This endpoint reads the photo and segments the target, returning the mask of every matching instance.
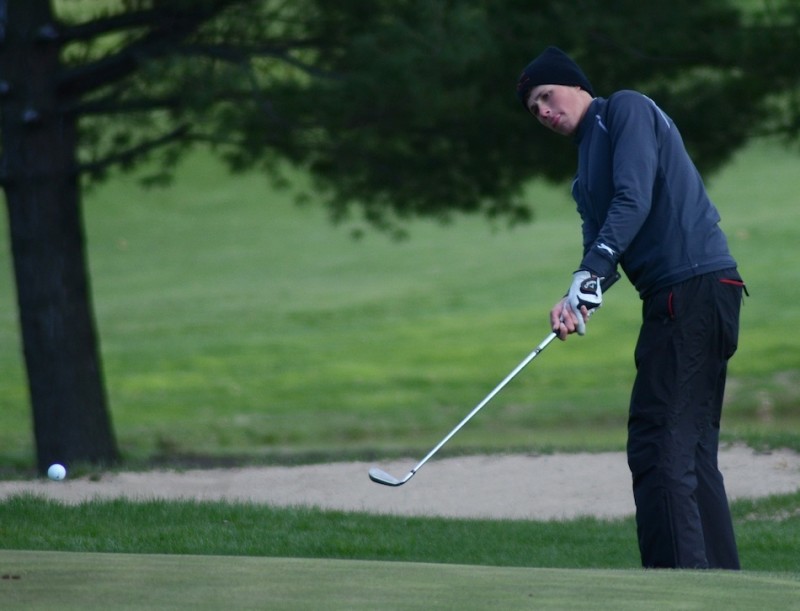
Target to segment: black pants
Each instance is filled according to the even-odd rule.
[[[643,567],[740,569],[733,527],[722,475],[717,464],[721,412],[728,360],[736,350],[743,285],[736,269],[699,276],[652,295],[643,302],[643,321],[635,353],[637,373],[632,393],[628,429],[628,463],[632,473],[639,547]]]

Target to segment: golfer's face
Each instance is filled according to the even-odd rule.
[[[581,89],[575,86],[553,85],[540,85],[531,90],[527,103],[529,111],[535,116],[542,125],[559,134],[567,136],[572,134],[577,128],[586,110],[585,96],[581,96]]]

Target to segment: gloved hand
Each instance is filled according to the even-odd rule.
[[[602,298],[601,279],[587,270],[579,270],[573,274],[573,280],[567,296],[567,305],[577,318],[577,331],[579,335],[584,335],[586,331],[585,321],[580,307],[585,306],[589,314],[602,305]]]

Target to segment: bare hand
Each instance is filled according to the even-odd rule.
[[[568,335],[578,331],[578,320],[573,310],[569,307],[567,298],[566,297],[561,300],[551,309],[550,314],[551,329],[555,332],[562,341],[566,340]],[[584,322],[588,320],[589,314],[586,307],[582,305],[581,312]]]

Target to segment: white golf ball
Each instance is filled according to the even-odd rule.
[[[64,466],[56,463],[50,466],[47,473],[50,479],[58,481],[63,480],[66,476],[66,470]]]

